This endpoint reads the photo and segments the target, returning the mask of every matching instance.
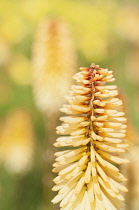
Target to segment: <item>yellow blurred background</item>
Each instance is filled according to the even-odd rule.
[[[76,0],[0,0],[0,21],[1,25],[0,30],[0,210],[48,210],[59,209],[56,205],[54,208],[50,201],[53,195],[51,192],[53,174],[51,173],[54,153],[53,144],[55,140],[55,126],[58,125],[59,108],[63,101],[64,95],[67,91],[73,82],[72,75],[82,66],[88,66],[93,62],[103,67],[113,70],[120,93],[120,97],[124,100],[126,113],[128,118],[128,128],[127,137],[129,141],[131,151],[127,154],[132,161],[128,168],[122,169],[130,180],[127,184],[130,192],[126,197],[126,209],[139,210],[139,183],[137,180],[139,165],[138,161],[139,157],[138,149],[139,109],[139,19],[139,0]],[[129,171],[132,170],[132,178]]]

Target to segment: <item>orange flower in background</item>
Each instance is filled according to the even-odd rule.
[[[125,199],[126,209],[129,210],[134,209],[132,210],[137,210],[139,206],[139,181],[138,177],[139,167],[139,147],[137,145],[133,145],[130,147],[130,151],[127,153],[126,154],[126,158],[128,158],[130,162],[131,163],[122,166],[121,169],[122,172],[127,178],[128,179],[125,185],[128,189],[129,192],[125,194]]]
[[[121,174],[116,166],[123,163],[127,163],[129,161],[118,156],[124,152],[128,146],[125,139],[126,125],[126,119],[123,112],[122,101],[116,97],[118,93],[116,85],[105,85],[105,83],[114,82],[112,71],[101,68],[93,63],[90,68],[80,68],[81,72],[75,74],[74,78],[78,84],[72,86],[68,94],[65,98],[69,104],[63,105],[60,111],[69,115],[59,118],[63,121],[62,125],[57,127],[57,133],[64,136],[58,138],[54,145],[57,147],[66,147],[65,151],[55,152],[56,160],[53,171],[59,174],[54,180],[56,184],[53,188],[54,191],[59,191],[55,198],[52,201],[54,204],[60,202],[61,210],[87,209],[88,210],[94,209],[98,210],[103,209],[122,209],[124,199],[120,191],[126,192],[127,188],[120,183],[126,181],[126,178]]]
[[[128,128],[126,132],[126,137],[128,140],[129,145],[132,146],[136,144],[138,144],[139,139],[139,135],[137,131],[135,126],[134,125],[130,116],[129,111],[128,101],[126,95],[127,94],[125,94],[120,91],[119,92],[118,96],[123,102],[125,115],[128,120],[127,121],[127,126]],[[125,166],[126,168],[125,164],[123,167]]]
[[[128,139],[129,145],[129,150],[125,155],[124,157],[129,158],[127,159],[131,162],[128,164],[124,164],[120,166],[120,169],[123,174],[123,175],[127,177],[127,181],[125,184],[125,185],[128,189],[129,193],[125,193],[125,198],[126,210],[129,210],[134,209],[134,210],[138,209],[139,203],[138,196],[139,198],[139,180],[137,174],[138,174],[139,166],[139,146],[138,148],[139,135],[135,127],[129,114],[128,108],[128,102],[126,96],[122,93],[121,92],[118,96],[123,102],[124,106],[124,110],[127,118],[128,118],[127,125],[128,128],[126,134],[126,138]]]
[[[32,128],[30,116],[29,115],[26,111],[22,110],[17,110],[13,112],[7,117],[7,118],[5,123],[3,127],[3,130],[1,135],[0,148],[0,161],[4,162],[5,165],[8,170],[12,172],[18,173],[23,172],[30,168],[31,166],[33,156],[34,146],[34,141]]]
[[[50,20],[45,20],[40,24],[34,46],[33,57],[33,64],[34,68],[33,75],[33,83],[34,91],[36,102],[39,108],[44,111],[53,112],[60,107],[63,100],[63,96],[67,91],[72,82],[71,76],[75,71],[75,54],[72,41],[70,35],[69,29],[66,23],[56,19],[48,19]]]

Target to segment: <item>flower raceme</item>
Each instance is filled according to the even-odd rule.
[[[42,21],[38,29],[37,35],[34,43],[33,52],[33,84],[34,94],[38,108],[42,111],[49,113],[53,113],[61,106],[63,99],[63,95],[65,95],[71,84],[71,79],[69,76],[74,74],[75,70],[76,62],[76,58],[75,54],[74,45],[72,41],[70,30],[66,23],[56,18],[52,19],[46,19]]]
[[[127,180],[119,171],[118,164],[126,163],[129,161],[118,156],[122,153],[124,153],[128,146],[125,139],[124,139],[126,131],[126,119],[123,112],[122,101],[116,97],[118,93],[116,85],[105,85],[105,83],[115,81],[112,72],[107,69],[100,68],[98,65],[92,64],[90,68],[82,67],[80,72],[75,74],[73,78],[76,80],[77,84],[72,86],[68,94],[65,98],[69,104],[63,105],[60,111],[66,113],[68,116],[61,117],[62,125],[57,127],[57,134],[64,135],[58,138],[54,144],[55,147],[66,147],[66,149],[55,153],[56,161],[53,166],[54,166],[53,172],[58,173],[58,176],[54,179],[55,185],[52,190],[55,191],[59,191],[58,193],[52,201],[54,204],[60,202],[61,210],[93,210],[91,209],[101,210],[105,209],[110,210],[114,210],[123,208],[123,203],[124,199],[121,192],[125,192],[128,190],[121,183]]]
[[[32,166],[33,161],[34,149],[34,143],[35,145],[34,138],[32,124],[31,118],[29,114],[26,110],[22,109],[16,109],[16,110],[10,113],[5,121],[3,128],[1,132],[0,153],[0,162],[3,162],[7,170],[12,173],[24,173],[28,171]]]

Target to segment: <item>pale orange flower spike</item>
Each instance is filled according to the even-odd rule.
[[[126,181],[126,178],[119,172],[118,165],[123,163],[127,163],[129,161],[118,156],[119,154],[124,153],[128,146],[125,139],[126,127],[126,119],[123,112],[122,101],[116,97],[118,95],[117,86],[113,85],[104,85],[107,83],[115,81],[112,72],[107,69],[101,68],[98,65],[92,64],[90,68],[82,67],[80,72],[75,74],[73,78],[75,79],[77,84],[72,86],[68,94],[65,98],[69,104],[63,105],[60,111],[66,113],[68,116],[61,117],[60,120],[63,121],[62,125],[57,127],[57,134],[64,135],[56,140],[55,147],[66,147],[66,149],[55,153],[56,158],[53,171],[59,174],[53,181],[57,184],[53,187],[52,191],[59,191],[58,193],[52,201],[54,204],[60,202],[60,210],[110,210],[123,209],[124,205],[124,199],[120,191],[126,192],[127,188],[120,183]]]
[[[33,89],[36,103],[38,107],[41,111],[46,112],[51,114],[56,112],[56,110],[60,108],[63,103],[63,95],[65,95],[71,85],[72,80],[71,75],[75,74],[76,64],[76,55],[73,42],[71,37],[71,33],[68,25],[64,22],[58,19],[53,19],[44,19],[39,26],[36,36],[33,48]]]

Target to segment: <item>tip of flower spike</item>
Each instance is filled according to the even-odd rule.
[[[90,67],[93,68],[95,68],[96,64],[95,66],[95,63],[91,63]]]
[[[99,65],[95,65],[95,63],[91,63],[90,67],[96,69],[100,68],[99,67]]]

